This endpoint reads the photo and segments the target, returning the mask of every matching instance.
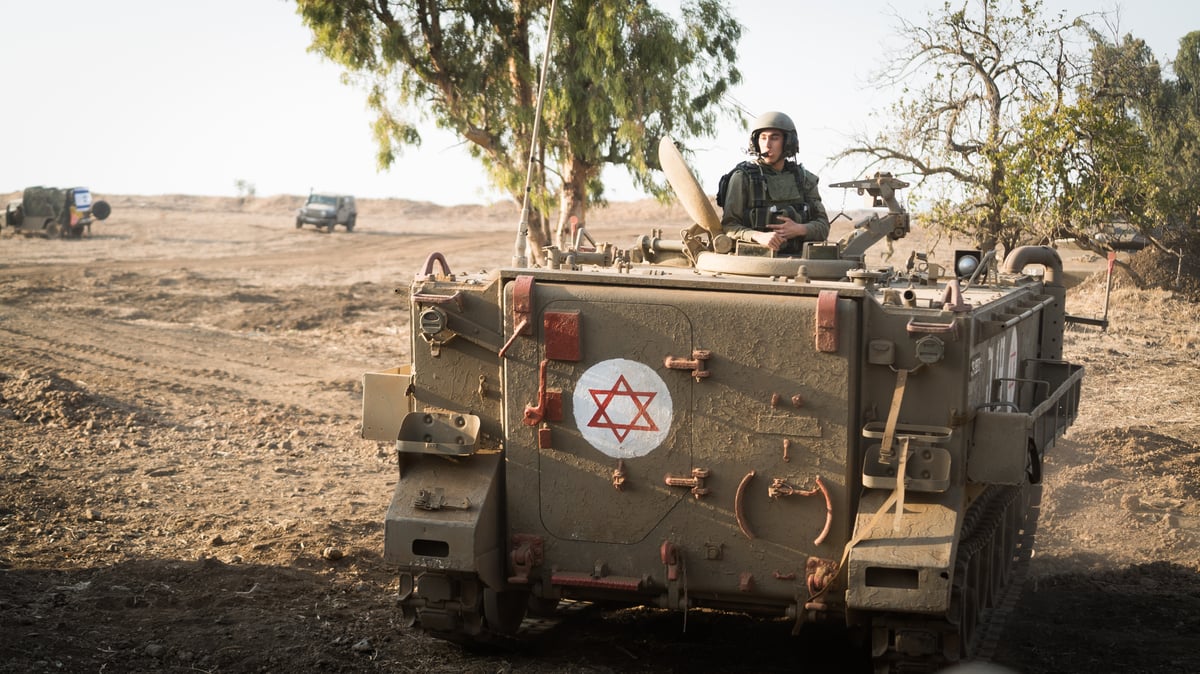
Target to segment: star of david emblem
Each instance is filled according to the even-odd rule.
[[[588,388],[589,393],[598,408],[587,425],[596,428],[607,428],[612,431],[618,442],[623,441],[633,430],[658,432],[658,426],[650,415],[647,408],[657,395],[655,391],[638,392],[633,390],[622,373],[610,389],[602,389]],[[619,399],[623,399],[623,404],[619,404],[613,414],[632,417],[626,423],[616,423],[609,413],[609,405]],[[633,409],[628,406],[631,402]]]

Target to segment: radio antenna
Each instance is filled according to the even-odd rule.
[[[551,41],[557,0],[552,0],[546,31],[546,40],[536,102],[535,114],[527,168],[527,174],[524,187],[522,208],[512,265],[518,268],[525,268],[528,263],[526,254],[530,207],[530,194],[538,143],[545,85],[551,50]]]

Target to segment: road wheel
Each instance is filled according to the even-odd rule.
[[[56,238],[60,236],[60,229],[58,223],[51,219],[49,219],[44,223],[43,232],[47,238]]]
[[[351,216],[345,224],[347,232],[353,231],[354,227],[356,223],[356,216]]]
[[[298,229],[302,228],[303,222],[302,224],[302,220],[298,217],[295,222],[295,227]]]

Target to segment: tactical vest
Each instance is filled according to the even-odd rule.
[[[775,206],[766,204],[766,178],[759,163],[751,161],[742,161],[732,170],[720,178],[716,198],[717,205],[723,208],[727,199],[728,186],[732,175],[740,171],[750,179],[750,189],[751,197],[746,210],[742,215],[742,221],[745,226],[764,232],[777,211],[798,222],[808,222],[810,218],[809,205],[805,202],[798,213],[793,206]],[[794,162],[786,162],[783,170],[792,172],[800,195],[804,194],[804,180],[805,172],[801,164]]]

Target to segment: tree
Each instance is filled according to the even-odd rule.
[[[1149,128],[1156,125],[1164,93],[1159,64],[1144,41],[1127,34],[1121,41],[1110,42],[1097,30],[1091,30],[1092,46],[1089,77],[1080,88],[1077,107],[1091,112],[1090,126],[1081,130],[1083,156],[1089,159],[1077,182],[1092,199],[1081,199],[1073,204],[1077,222],[1087,225],[1090,218],[1108,220],[1122,219],[1146,229],[1157,219],[1153,193],[1148,188],[1162,182],[1163,163],[1156,157]]]
[[[859,135],[839,157],[867,156],[870,166],[895,162],[906,167],[905,173],[917,176],[919,185],[930,181],[953,184],[955,196],[935,204],[940,226],[972,236],[986,249],[1000,243],[1009,250],[1026,236],[1026,223],[1009,209],[1011,173],[1007,162],[1024,140],[1021,124],[1032,108],[1055,109],[1066,101],[1074,81],[1079,77],[1081,56],[1071,39],[1082,23],[1064,20],[1061,14],[1046,22],[1042,17],[1040,0],[1020,0],[1014,4],[1000,0],[965,0],[959,5],[945,4],[940,11],[928,15],[928,25],[918,25],[897,16],[900,36],[909,44],[899,58],[876,78],[877,84],[906,83],[901,100],[889,111],[893,122],[874,137]]]
[[[1159,87],[1157,66],[1144,42],[1127,37],[1124,45],[1110,45],[1093,32],[1094,45],[1090,65],[1090,77],[1081,80],[1072,101],[1030,107],[1020,125],[1022,143],[1013,147],[1004,160],[1012,177],[1005,186],[1006,207],[1025,225],[1025,231],[1045,240],[1069,236],[1084,242],[1105,224],[1120,219],[1145,228],[1152,220],[1146,185],[1156,183],[1160,167],[1148,137],[1138,119],[1128,107],[1135,88],[1143,99],[1157,99]],[[1118,61],[1125,66],[1140,64],[1138,72],[1152,77],[1140,77],[1136,88],[1114,84],[1110,67]]]
[[[1200,164],[1200,31],[1194,31],[1182,37],[1173,68],[1177,78],[1159,83],[1161,94],[1155,97],[1133,96],[1133,105],[1146,128],[1155,155],[1160,161],[1159,182],[1152,186],[1154,214],[1173,244],[1200,254],[1200,173],[1197,169]]]
[[[1197,209],[1200,205],[1200,177],[1194,167],[1200,164],[1200,102],[1191,88],[1200,49],[1200,31],[1184,36],[1175,65],[1177,79],[1164,81],[1160,66],[1145,42],[1130,35],[1111,43],[1101,32],[1093,30],[1089,77],[1081,83],[1075,102],[1054,112],[1036,111],[1025,120],[1025,144],[1012,158],[1011,166],[1022,173],[1024,187],[1045,203],[1054,203],[1059,215],[1057,222],[1075,236],[1086,235],[1100,222],[1122,219],[1155,237],[1167,239],[1169,247],[1181,247],[1185,238],[1196,239]]]
[[[493,185],[521,203],[528,195],[533,211],[529,236],[536,254],[551,238],[545,217],[554,202],[546,190],[553,187],[559,199],[561,221],[573,216],[584,224],[588,202],[604,199],[599,176],[605,164],[625,166],[639,186],[662,198],[667,189],[651,172],[657,167],[656,142],[667,133],[683,138],[712,135],[719,115],[735,113],[722,102],[722,95],[742,78],[734,64],[741,27],[716,0],[690,0],[681,7],[682,25],[643,0],[558,0],[542,123],[531,163],[540,46],[551,4],[548,0],[465,0],[453,4],[435,0],[297,0],[299,14],[315,35],[312,49],[346,68],[346,77],[367,86],[369,105],[378,115],[375,127],[380,167],[390,166],[405,147],[421,144],[417,121],[429,120],[466,140],[470,154],[482,162]],[[531,166],[537,168],[530,193],[525,192],[526,177]]]

